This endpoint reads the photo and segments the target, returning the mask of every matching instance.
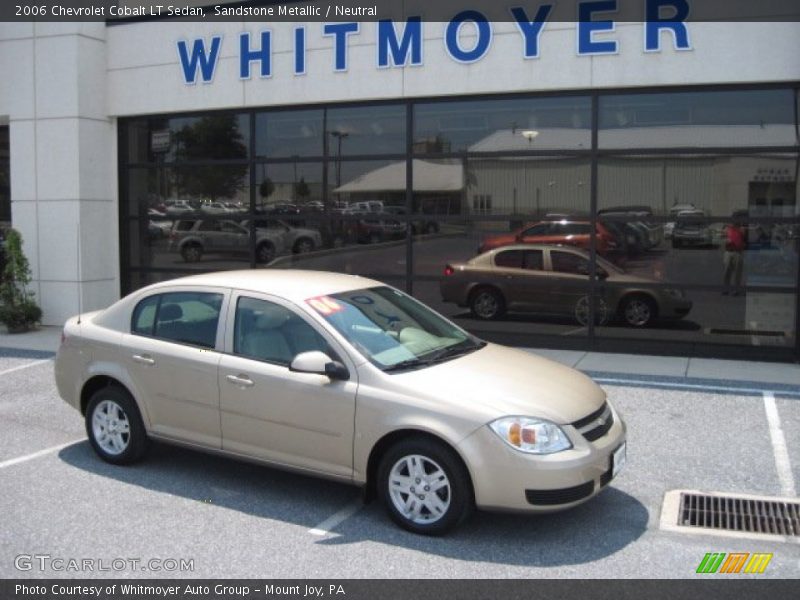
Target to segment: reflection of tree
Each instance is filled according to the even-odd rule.
[[[311,192],[309,186],[305,181],[302,175],[300,179],[295,185],[295,189],[294,191],[297,198],[303,199],[309,196]]]
[[[247,148],[238,127],[237,117],[232,115],[202,117],[192,124],[184,127],[176,133],[179,160],[194,161],[226,159],[247,159]],[[190,169],[182,169],[178,178],[179,190],[189,195],[208,198],[212,200],[223,197],[233,197],[244,185],[244,180],[248,165],[236,165]]]
[[[274,192],[275,186],[271,179],[268,177],[263,180],[259,186],[259,195],[265,200]]]

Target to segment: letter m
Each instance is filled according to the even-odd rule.
[[[218,58],[222,38],[218,35],[211,38],[211,48],[207,54],[203,38],[194,39],[190,55],[187,42],[183,40],[177,41],[177,47],[184,78],[186,84],[194,84],[196,81],[198,66],[201,72],[202,82],[207,83],[212,81]]]
[[[696,573],[711,574],[716,573],[719,567],[726,555],[725,553],[707,553],[702,560],[696,569]]]
[[[378,21],[377,37],[378,55],[378,67],[390,67],[390,62],[395,66],[405,66],[409,64],[409,53],[411,65],[422,65],[422,25],[420,17],[409,17],[402,35],[402,39],[398,41],[398,36],[392,21],[387,19]]]

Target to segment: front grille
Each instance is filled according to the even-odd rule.
[[[691,493],[681,492],[678,514],[678,526],[694,527],[753,533],[789,536],[800,536],[800,503],[793,501],[785,501],[747,498],[731,496]]]
[[[594,481],[589,481],[577,486],[567,488],[548,490],[526,490],[525,493],[528,503],[535,505],[557,505],[575,502],[583,499],[591,495],[594,490]]]
[[[586,440],[592,442],[604,436],[610,429],[614,422],[613,415],[607,402],[604,402],[600,408],[587,416],[572,423],[572,426],[582,434]]]

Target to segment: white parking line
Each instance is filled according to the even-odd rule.
[[[79,442],[85,441],[83,439],[77,439],[66,443],[44,449],[37,452],[1,462],[0,463],[0,469],[2,469],[25,462],[53,453]]]
[[[25,364],[2,371],[0,371],[0,376],[2,376],[17,371],[25,369],[53,361],[52,357],[47,359],[39,360],[34,362]]]
[[[736,393],[752,395],[761,395],[764,393],[763,389],[720,385],[692,384],[686,384],[674,382],[654,380],[645,380],[605,377],[595,377],[591,378],[597,383],[612,385],[632,385],[646,387],[656,387],[666,389],[680,389],[695,390],[716,393]],[[781,395],[795,397],[800,396],[800,393],[791,390],[777,392]]]
[[[360,499],[356,501],[346,506],[308,531],[308,533],[318,536],[325,536],[334,528],[363,508],[363,503]]]
[[[782,429],[779,415],[773,393],[765,391],[763,394],[765,410],[769,427],[770,436],[773,448],[774,458],[783,496],[795,497],[796,493],[795,488],[795,484],[784,434]]]

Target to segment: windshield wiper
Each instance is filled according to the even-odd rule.
[[[467,354],[479,349],[485,346],[485,342],[481,343],[474,343],[474,345],[467,346],[463,346],[464,342],[455,344],[434,352],[427,356],[428,363],[432,363],[437,362]],[[465,340],[466,342],[471,340]]]
[[[384,368],[383,372],[390,372],[403,370],[417,368],[430,365],[430,361],[426,359],[415,358],[404,360]]]

